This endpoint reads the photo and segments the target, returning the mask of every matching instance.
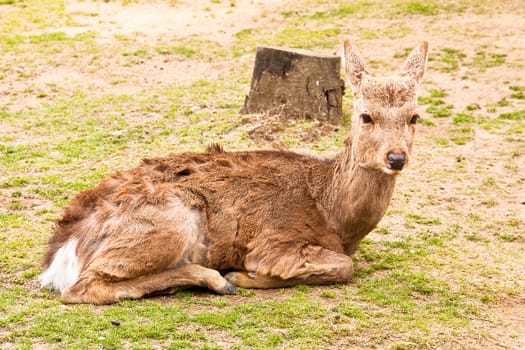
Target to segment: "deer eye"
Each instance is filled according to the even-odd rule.
[[[368,114],[364,113],[360,115],[360,117],[363,123],[366,124],[373,124],[373,121],[370,115]]]
[[[416,114],[415,115],[414,114],[410,120],[410,124],[416,124],[418,119],[420,118],[420,116]]]

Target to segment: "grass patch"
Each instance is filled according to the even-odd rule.
[[[305,345],[318,345],[324,340],[331,337],[332,333],[327,327],[312,327],[308,325],[309,320],[323,319],[327,312],[320,304],[309,299],[306,293],[298,292],[283,301],[273,301],[262,303],[249,303],[237,306],[225,311],[197,313],[191,316],[192,322],[202,325],[216,327],[241,339],[245,346],[252,346],[265,347],[285,343],[299,343]],[[271,329],[281,329],[285,332],[277,333]],[[296,323],[291,325],[289,319],[294,319]]]
[[[422,125],[427,126],[435,126],[436,124],[431,120],[425,118],[421,118],[417,121]]]
[[[448,95],[444,90],[440,89],[430,89],[428,95],[426,96],[418,96],[418,102],[421,104],[430,104],[434,106],[437,106],[445,104],[445,102],[442,98],[447,96]]]
[[[177,56],[183,59],[196,58],[207,60],[213,60],[219,58],[226,57],[228,54],[228,50],[220,45],[219,43],[211,40],[205,40],[198,38],[185,39],[175,38],[172,41],[161,43],[155,47],[155,51],[161,55],[166,56],[171,56],[169,55]],[[178,45],[173,45],[173,41],[177,41]]]
[[[479,71],[485,71],[489,68],[497,67],[504,64],[506,60],[507,54],[493,53],[488,53],[484,51],[477,51],[473,59],[472,63],[474,67],[478,68]]]
[[[477,120],[471,115],[470,115],[462,113],[458,113],[453,119],[453,124],[471,124],[475,122]]]
[[[467,142],[472,141],[475,133],[474,129],[470,127],[462,127],[458,128],[454,128],[450,130],[451,137],[450,135],[450,137],[453,142],[458,145],[465,145]]]
[[[445,104],[443,98],[447,96],[447,94],[444,90],[438,89],[431,89],[428,96],[418,96],[418,100],[419,104],[426,104],[430,105],[424,111],[428,113],[437,118],[443,118],[451,116],[452,114],[451,110],[453,106]]]
[[[294,28],[292,29],[286,29],[277,33],[274,39],[279,46],[297,46],[299,42],[302,48],[310,49],[315,48],[331,48],[335,42],[336,44],[338,36],[341,32],[339,28],[334,28],[319,30],[311,30],[299,28]]]
[[[323,20],[330,19],[336,17],[340,18],[357,15],[358,16],[363,16],[367,14],[372,8],[375,4],[369,1],[356,1],[356,2],[341,4],[337,7],[329,10],[323,11],[317,11],[313,14],[308,17],[309,19],[314,20]],[[291,15],[290,12],[285,12],[288,13],[288,17]]]
[[[435,106],[429,106],[425,111],[430,114],[434,117],[438,118],[442,118],[451,116],[452,112],[449,109]]]
[[[441,222],[439,218],[427,218],[420,216],[422,215],[414,214],[407,214],[407,221],[406,225],[413,228],[415,226],[412,224],[425,225],[437,225],[441,224]]]
[[[438,4],[433,1],[402,1],[394,5],[404,14],[417,15],[432,16],[438,14]]]
[[[512,98],[521,99],[525,99],[525,86],[521,86],[516,85],[512,86],[509,86],[509,89],[514,92],[511,95]]]
[[[520,110],[522,111],[517,111],[505,113],[500,114],[499,117],[500,119],[513,120],[525,120],[525,110]]]
[[[455,72],[459,70],[460,65],[464,60],[466,58],[466,54],[461,51],[457,49],[451,48],[444,48],[439,51],[433,56],[429,57],[430,66],[441,71],[448,73]]]

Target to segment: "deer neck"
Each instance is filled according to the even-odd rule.
[[[395,184],[396,177],[385,173],[380,170],[362,167],[353,161],[350,144],[336,159],[332,165],[330,174],[325,189],[324,198],[324,206],[329,224],[340,236],[347,254],[353,254],[357,246],[364,236],[373,229],[384,215],[390,202]]]

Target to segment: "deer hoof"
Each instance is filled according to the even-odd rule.
[[[226,285],[220,292],[221,294],[225,294],[232,295],[237,294],[237,289],[235,285],[228,281]]]

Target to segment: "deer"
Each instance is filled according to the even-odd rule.
[[[43,259],[44,270],[39,277],[42,287],[56,290],[64,303],[110,304],[123,300],[170,294],[186,288],[202,287],[219,294],[236,294],[238,288],[268,289],[290,287],[300,284],[320,285],[349,283],[353,273],[353,257],[361,240],[377,226],[389,206],[397,178],[410,162],[418,117],[417,91],[426,68],[428,43],[423,41],[412,50],[397,73],[391,76],[377,77],[370,73],[361,53],[348,38],[342,44],[342,66],[353,93],[353,114],[350,133],[341,152],[336,157],[324,158],[281,150],[258,150],[227,152],[218,144],[211,144],[202,152],[185,152],[145,159],[135,168],[114,173],[92,188],[81,191],[65,208],[56,223]]]

